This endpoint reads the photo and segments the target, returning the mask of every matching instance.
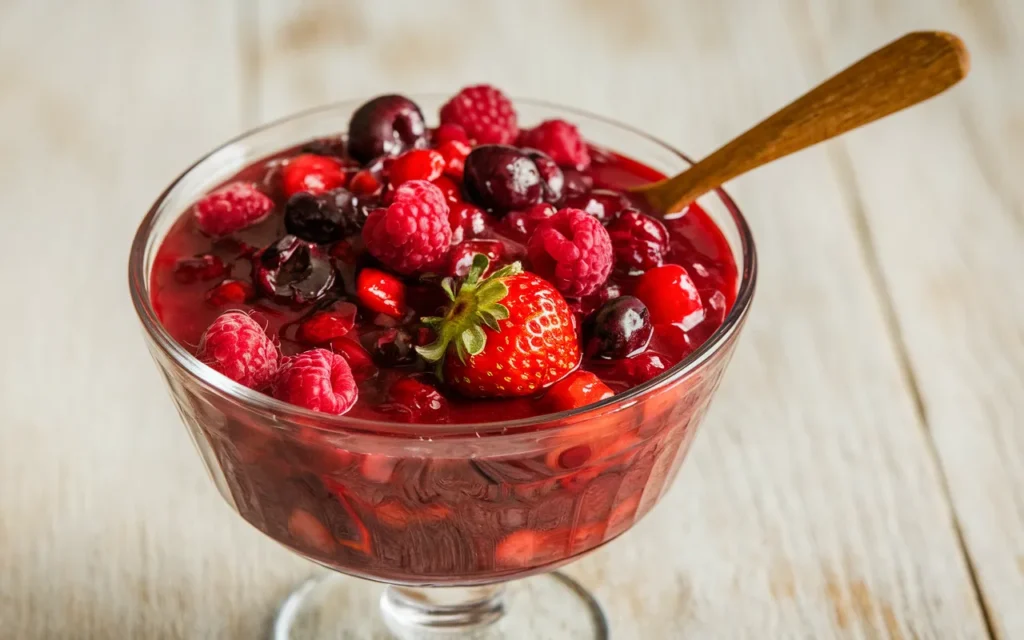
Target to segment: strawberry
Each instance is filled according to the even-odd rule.
[[[429,345],[417,347],[417,352],[429,362],[438,363],[438,372],[451,387],[465,395],[473,397],[518,397],[532,394],[553,384],[575,369],[580,364],[581,356],[572,314],[564,298],[551,284],[532,273],[524,273],[517,261],[482,279],[490,264],[487,256],[478,253],[474,258],[467,277],[456,290],[453,278],[446,278],[442,285],[452,302],[444,317],[428,317],[421,320],[437,333],[437,340]]]

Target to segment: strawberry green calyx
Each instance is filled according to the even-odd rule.
[[[454,345],[458,357],[464,363],[469,356],[480,354],[486,344],[485,326],[495,331],[501,331],[499,322],[509,317],[509,309],[500,302],[508,295],[509,290],[503,280],[523,272],[519,261],[505,266],[483,279],[490,260],[483,254],[475,254],[468,273],[462,284],[457,284],[452,277],[442,280],[442,287],[452,302],[444,317],[424,317],[420,320],[435,331],[437,339],[429,345],[416,347],[416,351],[428,362],[441,364],[450,346]]]

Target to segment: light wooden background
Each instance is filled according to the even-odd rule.
[[[209,483],[144,349],[126,288],[127,252],[136,224],[165,184],[203,151],[246,128],[306,106],[389,91],[453,91],[469,82],[490,81],[511,92],[582,107],[641,127],[699,156],[853,59],[914,28],[946,28],[964,36],[973,54],[973,75],[954,92],[905,114],[742,178],[731,187],[755,229],[763,264],[758,299],[727,379],[675,487],[650,517],[623,538],[569,570],[603,599],[617,638],[1024,638],[1024,4],[1018,0],[663,0],[380,1],[0,0],[0,638],[258,638],[275,603],[311,569],[234,517]]]

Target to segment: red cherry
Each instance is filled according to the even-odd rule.
[[[234,280],[226,280],[221,283],[209,291],[206,295],[207,302],[214,306],[218,307],[233,304],[242,304],[251,299],[254,293],[252,286],[246,282]]]
[[[303,191],[315,194],[323,193],[339,187],[344,187],[346,183],[346,176],[341,164],[337,159],[311,154],[301,154],[287,161],[282,171],[283,190],[288,197]]]
[[[704,318],[704,311],[697,289],[684,267],[677,264],[670,264],[651,269],[639,278],[634,293],[647,307],[653,324],[679,324],[684,330],[688,330],[701,322]]]
[[[438,179],[443,174],[446,164],[446,160],[437,150],[413,149],[393,159],[388,168],[388,178],[393,187],[412,180],[423,180],[432,181]]]
[[[406,312],[406,290],[405,285],[401,280],[390,274],[373,268],[364,268],[357,277],[356,289],[359,301],[370,310],[397,318],[403,317]]]
[[[347,302],[337,302],[329,309],[318,311],[301,323],[298,332],[299,340],[310,345],[319,345],[344,336],[350,332],[355,324],[357,309],[355,305]]]
[[[552,386],[544,397],[545,404],[551,412],[556,412],[580,408],[610,397],[615,393],[594,374],[588,371],[579,370],[570,374]],[[563,455],[573,450],[569,448]]]
[[[332,350],[343,357],[348,363],[356,381],[360,382],[376,375],[378,370],[369,353],[357,342],[346,337],[331,340],[329,345]]]

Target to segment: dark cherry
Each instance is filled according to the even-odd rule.
[[[286,204],[284,216],[285,227],[287,232],[309,242],[324,244],[336,242],[349,234],[349,226],[341,208],[337,206],[336,197],[332,194],[313,195],[307,192],[301,192],[292,196]],[[346,190],[349,201],[354,200]]]
[[[370,354],[375,364],[381,367],[394,367],[411,364],[416,361],[417,355],[414,349],[415,344],[412,333],[399,327],[368,331],[360,336],[360,341],[364,347]]]
[[[565,180],[563,171],[551,157],[538,150],[526,148],[522,150],[534,161],[543,182],[543,200],[548,203],[556,204],[562,200],[564,190]]]
[[[302,305],[318,300],[331,288],[335,279],[334,270],[329,260],[319,248],[293,235],[286,235],[259,253],[254,261],[254,272],[253,279],[261,291],[281,301]]]
[[[456,277],[465,277],[469,272],[475,254],[482,254],[487,256],[490,261],[485,276],[504,265],[507,261],[503,260],[506,256],[505,246],[501,241],[478,239],[465,241],[453,247],[449,256],[448,275]]]
[[[669,249],[669,234],[664,224],[659,220],[633,209],[624,209],[607,226],[612,243],[617,268],[626,273],[637,275],[663,264],[664,258]]]
[[[644,350],[650,342],[653,332],[648,309],[640,300],[632,296],[620,296],[606,303],[589,319],[584,328],[585,343],[584,348],[586,355],[591,358],[614,359],[628,358],[637,354]]]
[[[449,220],[452,231],[452,243],[456,244],[466,240],[478,237],[494,226],[496,222],[489,214],[472,204],[464,202],[449,202]]]
[[[604,189],[595,189],[582,196],[575,196],[566,199],[565,206],[586,211],[604,223],[609,221],[622,210],[631,207],[631,202],[622,193]]]
[[[593,180],[590,176],[575,169],[563,169],[564,184],[563,187],[563,195],[566,199],[585,195],[593,189],[594,184]]]
[[[350,120],[348,134],[348,154],[364,165],[379,156],[395,156],[411,148],[426,147],[426,127],[422,113],[417,105],[409,99],[399,95],[385,95],[373,99],[359,107]]]
[[[536,227],[542,222],[556,214],[556,209],[551,204],[542,203],[521,211],[513,211],[507,214],[500,222],[499,229],[503,235],[522,244],[526,244]]]
[[[464,175],[464,186],[469,199],[480,206],[501,215],[511,210],[524,209],[541,202],[544,194],[544,186],[537,166],[534,161],[521,150],[507,145],[479,145],[466,157]]]

